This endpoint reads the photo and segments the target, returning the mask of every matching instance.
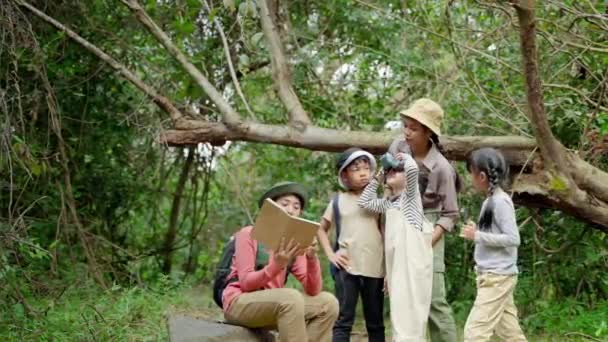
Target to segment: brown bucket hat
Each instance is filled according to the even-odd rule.
[[[433,101],[427,98],[422,98],[413,102],[408,109],[402,110],[399,114],[403,117],[409,117],[419,122],[428,128],[438,136],[441,136],[440,126],[443,119],[444,113],[440,105]]]

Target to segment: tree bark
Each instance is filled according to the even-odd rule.
[[[395,138],[400,137],[400,133],[388,132],[348,131],[310,126],[303,132],[286,125],[274,125],[249,122],[243,123],[244,129],[239,131],[232,130],[221,122],[191,121],[191,128],[185,129],[164,131],[160,137],[160,142],[175,146],[186,146],[206,142],[215,145],[223,145],[227,140],[267,143],[302,148],[311,150],[333,152],[340,152],[352,146],[358,146],[376,154],[384,153]],[[505,154],[511,165],[521,166],[534,159],[535,155],[533,151],[535,147],[534,140],[518,136],[442,136],[440,139],[448,158],[454,160],[465,160],[468,154],[474,150],[483,147],[491,147],[500,148]]]
[[[563,147],[555,138],[551,130],[546,114],[544,103],[542,86],[538,70],[538,60],[536,44],[536,37],[534,8],[535,0],[523,0],[515,5],[520,25],[520,40],[521,46],[526,88],[526,95],[529,108],[528,114],[541,154],[545,163],[548,168],[558,170],[563,174],[567,174]]]
[[[522,63],[524,67],[526,86],[526,94],[529,110],[527,114],[530,120],[540,152],[542,159],[542,169],[536,171],[536,175],[519,177],[514,186],[514,190],[536,197],[541,196],[545,203],[577,216],[581,217],[606,229],[608,225],[608,184],[608,175],[597,168],[589,168],[589,164],[565,149],[552,133],[546,114],[542,89],[542,84],[539,73],[536,43],[536,23],[534,10],[535,0],[513,0],[512,3],[516,10],[519,23]]]

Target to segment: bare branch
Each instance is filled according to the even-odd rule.
[[[153,88],[148,85],[139,78],[125,66],[107,54],[99,48],[62,24],[44,13],[25,1],[17,0],[18,4],[26,8],[36,16],[40,18],[66,34],[69,37],[112,67],[125,77],[129,81],[142,91],[156,104],[163,110],[169,114],[171,119],[175,124],[183,118],[183,115],[168,98],[160,94]]]
[[[290,72],[277,28],[270,12],[267,0],[259,0],[258,4],[260,8],[260,15],[263,32],[266,38],[271,56],[273,75],[276,84],[279,97],[285,106],[289,114],[291,124],[299,130],[304,130],[311,122],[298,97],[292,85]]]
[[[136,0],[121,0],[134,14],[135,16],[146,28],[167,50],[173,57],[177,59],[184,69],[197,83],[216,105],[223,116],[223,120],[227,125],[238,128],[241,123],[240,115],[235,111],[219,92],[207,79],[198,68],[191,63],[188,58],[171,40],[168,36],[152,19],[139,4]]]
[[[255,119],[255,115],[248,103],[242,90],[235,71],[230,53],[230,49],[223,29],[221,24],[217,18],[213,20],[217,30],[220,36],[224,49],[230,74],[237,93],[241,99],[247,111],[251,117]],[[201,0],[201,1],[209,13],[211,13],[211,9],[209,5],[207,0]]]

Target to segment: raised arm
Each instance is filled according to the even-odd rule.
[[[383,213],[392,206],[389,200],[377,198],[377,194],[378,182],[375,177],[370,182],[365,188],[363,192],[358,200],[358,205],[363,208],[370,211],[377,213]]]
[[[405,191],[402,191],[400,198],[400,204],[401,210],[405,218],[417,229],[422,230],[422,224],[424,215],[418,182],[419,169],[414,159],[408,154],[403,155],[404,170],[406,181],[406,187]]]

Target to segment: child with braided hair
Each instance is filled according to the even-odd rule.
[[[402,154],[402,160],[398,160],[388,153],[382,157],[384,172],[380,171],[365,188],[358,201],[359,206],[371,212],[385,215],[386,221],[384,250],[385,248],[386,286],[388,290],[393,342],[425,341],[428,316],[430,311],[433,274],[433,252],[431,243],[433,227],[429,221],[425,220],[418,182],[418,166],[410,154]],[[377,198],[377,186],[382,183],[386,185],[385,198]]]
[[[501,184],[507,176],[508,166],[500,152],[491,148],[483,148],[473,152],[466,165],[471,175],[474,188],[480,192],[485,193],[487,197],[482,206],[478,224],[470,222],[463,227],[461,237],[475,242],[474,256],[476,265],[477,281],[477,296],[465,326],[464,341],[489,341],[494,333],[505,341],[527,341],[518,322],[517,310],[514,303],[513,294],[517,281],[518,270],[517,265],[517,250],[520,243],[520,239],[513,202],[510,196],[502,190]]]

